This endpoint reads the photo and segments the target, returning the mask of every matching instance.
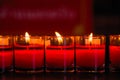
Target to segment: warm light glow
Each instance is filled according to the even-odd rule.
[[[63,43],[63,40],[61,35],[57,32],[55,32],[55,34],[57,37],[59,44]]]
[[[118,40],[120,40],[120,34],[118,37]]]
[[[89,41],[91,45],[93,38],[93,34],[92,32],[89,36]]]
[[[1,35],[0,36],[0,45],[9,45],[9,37],[5,37]]]
[[[0,42],[2,39],[2,35],[0,35]]]
[[[88,45],[101,45],[101,40],[105,38],[103,36],[101,39],[101,36],[93,36],[93,33],[89,33],[91,34],[85,39],[85,44]]]
[[[30,36],[27,31],[25,34],[25,39],[26,43],[29,43],[30,41]]]

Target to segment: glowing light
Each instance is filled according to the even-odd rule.
[[[120,35],[118,35],[118,39],[120,42]]]
[[[30,42],[30,36],[27,31],[25,34],[25,42],[28,43]]]
[[[91,45],[92,43],[93,37],[93,33],[92,32],[89,36],[89,41]]]
[[[58,43],[60,44],[64,43],[63,42],[62,36],[57,32],[55,32],[56,37],[57,35]]]

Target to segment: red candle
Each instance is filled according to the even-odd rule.
[[[11,44],[10,40],[11,42],[11,37],[7,36],[0,36],[0,68],[2,72],[8,71],[12,70],[12,66],[13,56],[13,52]]]
[[[20,38],[20,41],[18,36],[17,38],[16,36],[15,43],[15,64],[16,72],[18,69],[18,71],[22,70],[21,71],[23,70],[28,71],[26,70],[34,71],[34,70],[38,71],[42,71],[42,70],[44,63],[44,47],[43,42],[44,44],[44,39],[41,38],[43,37],[37,36],[28,36]]]
[[[16,68],[21,69],[27,69],[25,70],[29,69],[27,70],[32,69],[39,69],[43,67],[44,59],[44,53],[43,48],[41,49],[36,50],[38,49],[30,49],[32,47],[28,46],[24,46],[28,48],[28,49],[16,49],[15,52],[15,64]],[[40,49],[40,46],[39,47]]]
[[[46,51],[46,65],[48,69],[53,69],[54,71],[54,69],[58,70],[56,69],[61,70],[63,70],[66,69],[64,70],[68,69],[72,69],[74,65],[73,66],[74,60],[74,52],[73,47],[67,47],[63,48],[62,46],[56,46],[52,47],[52,45],[49,49],[49,46]],[[51,49],[52,48],[54,49]]]
[[[119,71],[120,69],[120,35],[110,35],[110,56],[111,66],[110,67],[112,71]]]
[[[46,38],[47,42],[46,47],[46,63],[47,71],[64,71],[62,72],[69,71],[73,71],[74,63],[74,48],[73,41],[73,37],[58,37],[60,38],[56,37],[48,36]],[[58,41],[61,40],[61,42]]]
[[[12,57],[13,59],[12,54],[12,50],[10,51],[6,51],[2,50],[4,51],[0,51],[0,68],[2,72],[4,72],[8,70],[10,71],[12,68]]]
[[[89,38],[90,36],[89,37],[79,36],[80,37],[76,37],[76,66],[78,71],[100,71],[98,70],[102,71],[104,67],[105,55],[105,50],[104,37],[98,36],[94,36],[93,38]]]

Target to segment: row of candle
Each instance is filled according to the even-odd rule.
[[[48,72],[57,72],[55,71],[65,72],[69,71],[72,72],[76,69],[79,72],[85,71],[96,72],[104,72],[105,66],[105,43],[106,39],[104,35],[94,36],[93,36],[92,32],[90,35],[82,36],[64,36],[66,37],[61,36],[58,32],[55,32],[56,36],[30,36],[26,31],[25,35],[16,36],[12,37],[8,36],[0,36],[0,66],[1,72],[10,71],[11,71],[15,70],[16,72],[25,71],[36,71],[43,72],[44,70]],[[110,59],[111,63],[110,67],[112,71],[118,70],[120,69],[120,65],[119,61],[120,61],[119,57],[120,51],[119,47],[120,41],[120,36],[118,35],[110,35]]]

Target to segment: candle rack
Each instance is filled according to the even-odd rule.
[[[93,68],[89,65],[88,64],[89,63],[90,65],[90,61],[91,59],[95,58],[95,56],[93,57],[89,60],[88,59],[91,55],[93,53],[89,53],[89,55],[85,55],[84,52],[79,52],[80,48],[81,49],[87,50],[89,48],[84,45],[91,46],[93,45],[95,46],[90,48],[93,49],[94,49],[96,45],[94,45],[96,41],[97,41],[97,44],[104,44],[104,50],[102,51],[105,53],[99,53],[99,56],[101,56],[100,60],[102,60],[101,63],[102,68],[99,70],[102,70],[103,74],[104,72],[107,73],[116,71],[120,71],[119,56],[119,38],[120,36],[116,35],[105,35],[103,40],[101,36],[97,35],[100,37],[96,37],[94,41],[94,43],[88,43],[87,37],[85,36],[65,36],[61,38],[63,38],[63,42],[59,43],[56,37],[54,36],[31,36],[31,42],[25,42],[25,37],[23,36],[10,36],[9,38],[1,39],[4,38],[0,36],[0,53],[1,57],[0,62],[1,73],[6,72],[21,72],[19,71],[25,72],[23,71],[30,72],[38,72],[36,71],[43,72],[96,72],[102,72],[98,70],[100,69],[96,67],[94,66],[97,66],[93,64]],[[10,57],[8,58],[5,57],[5,55],[9,55]],[[84,54],[84,56],[80,56],[79,54]],[[69,61],[66,60],[69,55]],[[9,47],[8,49],[5,45],[8,45]],[[95,50],[96,54],[98,53],[97,50]],[[7,53],[5,52],[10,52],[10,55]],[[87,65],[89,66],[85,67],[84,65]],[[39,44],[36,46],[37,42]],[[100,50],[103,49],[99,47]],[[89,51],[85,53],[88,54]],[[63,57],[60,56],[63,54]],[[87,59],[88,60],[88,63],[87,63]],[[82,67],[81,65],[83,64],[83,66]],[[100,38],[100,43],[99,41]],[[30,45],[33,44],[35,45]],[[59,60],[61,59],[62,61]],[[97,65],[99,64],[98,62]],[[9,42],[9,46],[8,44]],[[3,45],[4,43],[4,47]],[[67,48],[66,46],[67,44]],[[61,49],[62,47],[62,51]],[[37,53],[38,51],[38,55]]]

